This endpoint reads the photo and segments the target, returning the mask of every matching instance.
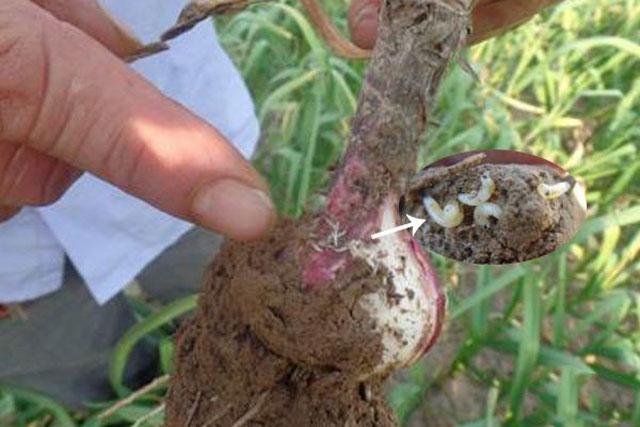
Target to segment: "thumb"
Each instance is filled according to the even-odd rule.
[[[272,205],[267,195],[267,185],[252,167],[216,130],[161,94],[98,43],[79,30],[58,20],[29,2],[18,0],[4,0],[0,5],[0,93],[7,94],[0,98],[0,143],[22,144],[78,169],[89,171],[166,212],[196,223],[236,239],[253,239],[264,233],[272,224],[274,216]]]
[[[377,36],[378,14],[380,6],[379,0],[352,0],[348,14],[348,22],[353,42],[360,47],[364,49],[373,49]]]

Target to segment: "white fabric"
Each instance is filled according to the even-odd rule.
[[[190,228],[190,224],[167,215],[89,174],[84,174],[56,204],[43,208],[25,208],[19,215],[0,225],[0,303],[23,302],[56,290],[62,285],[65,252],[73,263],[99,303],[104,303],[116,294],[156,257]],[[217,42],[213,26],[206,22],[171,43],[170,51],[137,62],[132,66],[166,94],[216,126],[246,157],[250,157],[257,143],[259,128],[249,94],[237,71]],[[153,41],[166,29],[172,25],[186,1],[166,0],[101,0],[102,5],[145,42]]]

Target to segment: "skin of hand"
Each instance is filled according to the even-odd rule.
[[[542,9],[559,2],[561,0],[479,0],[473,11],[473,29],[468,41],[469,44],[475,44],[502,33],[527,21]],[[348,21],[352,39],[355,44],[364,49],[370,49],[374,47],[377,31],[377,18],[380,0],[352,0],[348,15]]]
[[[243,157],[214,128],[162,94],[119,59],[137,51],[141,44],[118,24],[93,0],[0,0],[0,221],[8,219],[24,206],[39,206],[54,203],[83,172],[87,171],[166,212],[238,240],[251,240],[264,234],[274,222],[275,215],[266,183]]]

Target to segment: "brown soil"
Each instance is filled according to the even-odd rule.
[[[553,168],[539,165],[505,164],[480,164],[459,173],[446,176],[425,188],[409,201],[406,208],[409,213],[427,220],[417,237],[423,246],[448,257],[461,261],[482,264],[496,264],[520,262],[542,256],[556,249],[573,237],[584,217],[584,212],[570,191],[555,199],[547,200],[538,194],[537,187],[540,182],[550,183],[568,179],[561,172]],[[489,227],[474,224],[474,207],[460,204],[464,214],[464,221],[457,227],[443,228],[431,219],[420,202],[422,197],[427,195],[433,198],[443,206],[449,201],[457,200],[457,196],[462,193],[475,193],[480,185],[480,176],[488,172],[495,183],[496,190],[488,201],[501,207],[503,212],[499,219],[491,218]]]
[[[283,426],[394,426],[395,421],[382,396],[380,384],[383,378],[358,381],[360,372],[371,372],[381,357],[381,343],[372,321],[356,302],[372,286],[378,286],[382,279],[367,266],[357,267],[327,290],[305,290],[300,276],[298,255],[292,248],[301,247],[300,241],[304,228],[285,222],[278,226],[269,238],[253,244],[228,244],[210,268],[196,317],[183,328],[178,340],[178,364],[167,403],[167,426],[231,426],[253,407],[257,407],[248,425]]]

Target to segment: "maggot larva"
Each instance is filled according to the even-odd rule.
[[[415,237],[423,247],[455,260],[478,264],[501,264],[525,261],[548,254],[569,241],[576,233],[586,214],[585,187],[555,163],[530,154],[507,150],[489,150],[460,153],[437,161],[427,166],[412,180],[409,192],[404,196],[401,211],[427,220]]]

